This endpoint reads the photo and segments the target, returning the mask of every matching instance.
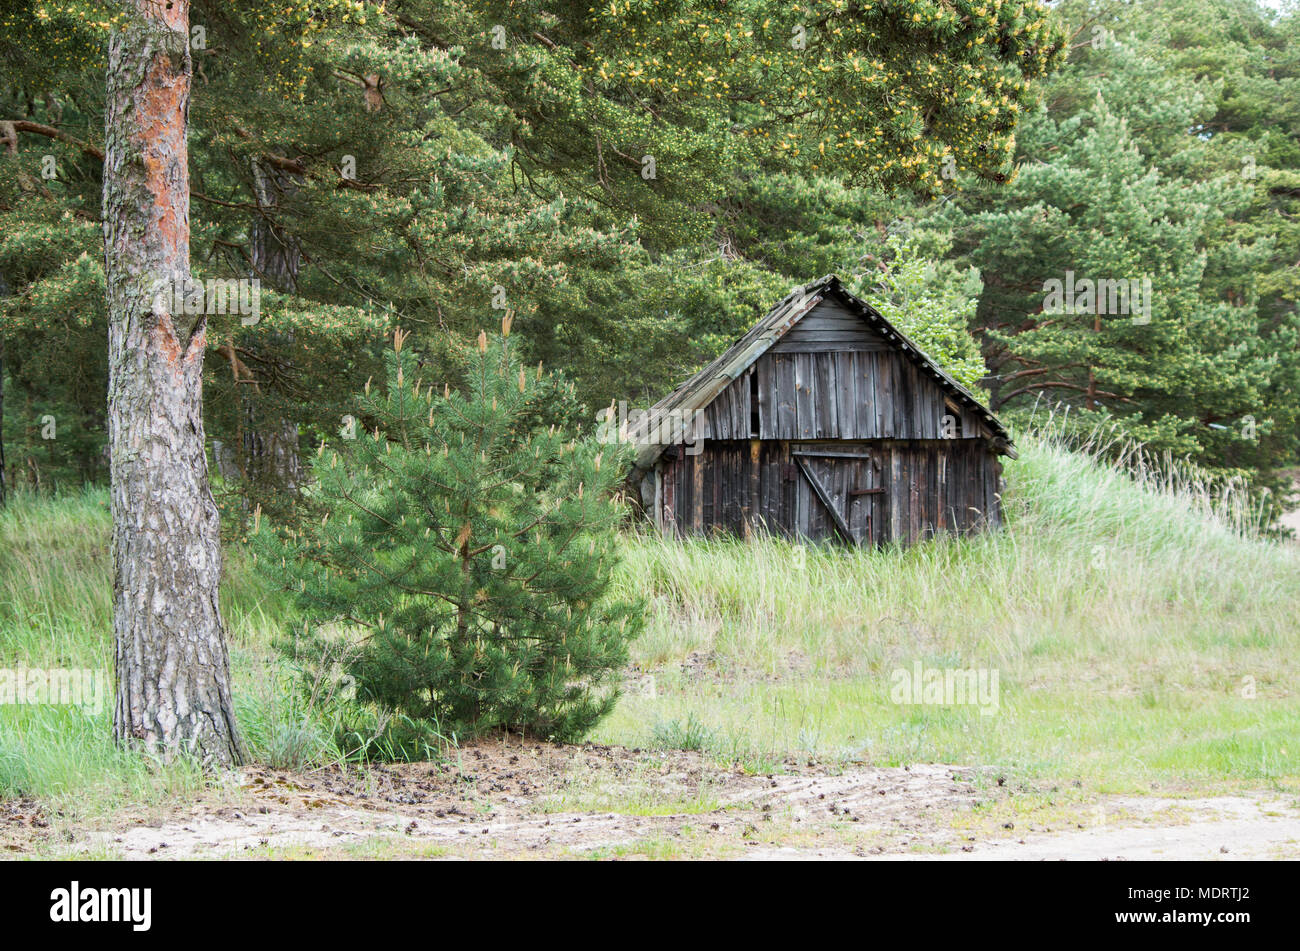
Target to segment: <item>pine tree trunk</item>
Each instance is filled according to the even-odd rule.
[[[218,513],[208,483],[201,404],[202,370],[206,339],[206,315],[171,314],[170,295],[158,290],[189,279],[188,105],[191,79],[187,0],[130,0],[128,22],[109,39],[103,203],[109,336],[109,432],[115,575],[114,628],[117,683],[113,730],[119,743],[140,745],[169,755],[184,750],[212,765],[234,765],[244,759],[231,697],[228,655],[218,601],[220,558]]]
[[[4,339],[0,335],[0,510],[6,506],[7,496],[4,444],[4,382],[5,360],[5,346]],[[4,278],[0,275],[0,298],[7,297],[9,292],[8,286]]]
[[[5,348],[3,338],[0,338],[0,509],[5,508],[7,495],[6,488],[4,443],[3,436],[4,412],[4,394],[3,390],[4,378],[4,366]]]
[[[1089,364],[1088,371],[1088,378],[1085,402],[1086,408],[1090,411],[1095,411],[1098,405],[1095,367]],[[1101,334],[1101,326],[1100,305],[1094,317],[1093,333]]]
[[[268,410],[259,390],[247,386],[243,396],[245,420],[244,440],[245,470],[259,490],[295,492],[301,482],[301,466],[298,447],[299,425],[275,410]],[[252,168],[256,201],[268,213],[254,218],[251,231],[252,276],[281,293],[296,294],[302,251],[295,238],[275,226],[270,218],[285,198],[297,190],[297,184],[289,174],[255,159]],[[268,343],[274,351],[293,345],[292,334],[273,336]]]

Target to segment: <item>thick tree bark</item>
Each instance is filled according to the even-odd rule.
[[[113,729],[120,744],[139,744],[168,756],[188,751],[210,765],[235,765],[244,758],[235,722],[226,642],[218,602],[220,558],[218,513],[209,488],[201,407],[202,369],[206,339],[206,315],[170,314],[172,295],[159,289],[189,285],[189,201],[187,131],[191,75],[187,0],[130,0],[131,20],[109,39],[103,205],[109,336],[109,416],[115,585],[114,627],[117,686]]]

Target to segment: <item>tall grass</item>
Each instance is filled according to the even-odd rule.
[[[90,669],[107,675],[111,668],[111,573],[107,543],[109,525],[106,493],[92,492],[50,498],[19,493],[0,516],[0,669],[53,668]],[[31,794],[76,801],[110,795],[139,800],[194,786],[197,774],[185,763],[161,770],[146,758],[123,753],[111,741],[111,692],[97,713],[75,707],[0,705],[0,796]]]
[[[651,610],[622,702],[595,738],[629,745],[690,747],[758,769],[776,768],[785,757],[810,755],[891,763],[925,760],[987,765],[1034,775],[1083,777],[1101,788],[1136,789],[1186,780],[1294,784],[1300,771],[1300,701],[1293,688],[1300,664],[1300,547],[1261,539],[1250,530],[1257,517],[1240,486],[1217,484],[1191,469],[1130,455],[1117,464],[1112,446],[1066,447],[1058,434],[1020,439],[1022,458],[1008,464],[1005,530],[875,551],[800,545],[779,539],[668,541],[647,534],[628,534],[615,594],[646,597]],[[0,516],[0,666],[111,669],[111,574],[107,493],[90,491],[53,499],[20,494]],[[111,742],[111,693],[98,715],[71,708],[0,705],[0,797],[38,796],[73,814],[143,803],[198,789],[205,780],[191,763],[157,763]],[[337,698],[302,693],[299,678],[269,646],[291,618],[288,603],[263,584],[236,546],[227,550],[222,603],[230,634],[237,714],[256,761],[294,767],[340,760],[339,725],[358,717]],[[903,706],[890,701],[890,675],[919,661],[931,667],[996,669],[1001,689],[997,713],[986,717],[970,706]]]
[[[1006,530],[875,551],[798,545],[781,539],[668,541],[645,535],[630,538],[618,579],[619,593],[643,596],[652,604],[648,630],[633,652],[641,673],[614,717],[598,730],[601,740],[646,745],[690,721],[696,735],[712,735],[719,755],[764,763],[804,752],[898,763],[918,759],[987,764],[1039,773],[1070,771],[1127,788],[1184,777],[1266,780],[1300,776],[1300,708],[1291,686],[1300,667],[1300,562],[1297,547],[1261,539],[1250,530],[1257,516],[1241,485],[1222,486],[1186,466],[1161,466],[1138,455],[1106,463],[1099,448],[1068,450],[1052,432],[1021,440],[1021,458],[1007,465]],[[890,675],[917,662],[928,668],[994,669],[1000,676],[1001,710],[989,717],[968,706],[907,706],[890,702]]]
[[[195,791],[207,781],[196,764],[180,759],[165,764],[150,756],[119,749],[112,739],[112,576],[108,493],[94,489],[55,498],[19,492],[0,514],[0,669],[87,669],[103,673],[106,684],[103,707],[98,712],[72,706],[0,704],[0,797],[32,796],[50,800],[67,813],[106,811],[121,805],[161,801],[181,791]],[[252,760],[268,766],[298,768],[367,758],[396,759],[411,752],[393,747],[387,721],[374,710],[345,703],[331,684],[304,685],[302,673],[271,647],[293,616],[287,597],[264,584],[239,546],[226,547],[221,602],[229,640],[237,720]]]
[[[73,706],[0,704],[0,797],[33,796],[54,801],[57,808],[72,812],[95,812],[127,803],[139,805],[198,788],[205,781],[196,765],[183,759],[164,764],[149,756],[119,749],[112,739],[112,577],[108,496],[102,489],[53,497],[18,493],[0,514],[0,669],[87,669],[103,673],[107,686],[102,709],[95,711]],[[291,674],[268,648],[286,613],[285,602],[248,570],[239,550],[227,551],[221,603],[230,638],[238,718],[251,752],[259,762],[290,766],[338,757],[326,713],[308,708]]]

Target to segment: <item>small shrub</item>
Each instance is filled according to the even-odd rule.
[[[698,720],[693,713],[689,713],[684,721],[676,719],[657,722],[652,729],[651,744],[654,748],[702,752],[715,745],[715,731]]]
[[[388,358],[388,384],[384,394],[365,392],[357,416],[366,429],[322,449],[313,466],[314,483],[306,492],[309,515],[295,528],[254,531],[260,564],[295,595],[302,620],[281,647],[295,658],[337,654],[359,700],[394,715],[390,724],[403,724],[400,738],[387,737],[406,753],[439,737],[462,739],[502,727],[556,740],[579,739],[613,708],[630,641],[642,630],[643,606],[606,597],[617,556],[615,530],[623,509],[614,494],[623,466],[606,448],[537,424],[547,408],[572,397],[569,384],[520,365],[508,336],[508,318],[500,335],[467,349],[462,387],[425,385],[416,375],[416,362],[399,330]]]

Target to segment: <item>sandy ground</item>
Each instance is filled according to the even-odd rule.
[[[1115,797],[1104,801],[1125,815],[1125,821],[1065,832],[1027,836],[1021,840],[983,841],[967,852],[930,857],[938,859],[1045,860],[1247,860],[1300,858],[1300,812],[1295,803],[1262,795],[1257,797],[1231,796],[1209,799],[1187,799]]]
[[[412,764],[299,773],[253,768],[229,775],[192,801],[157,811],[129,810],[95,822],[45,812],[35,802],[0,802],[0,854],[12,857],[215,858],[525,858],[529,857],[807,859],[1219,859],[1300,858],[1300,801],[1266,794],[1194,799],[1168,796],[1091,798],[1075,788],[1014,788],[1001,777],[937,764],[893,768],[789,762],[773,775],[751,775],[717,766],[695,754],[594,746],[520,745],[518,741],[469,747],[451,764]]]

